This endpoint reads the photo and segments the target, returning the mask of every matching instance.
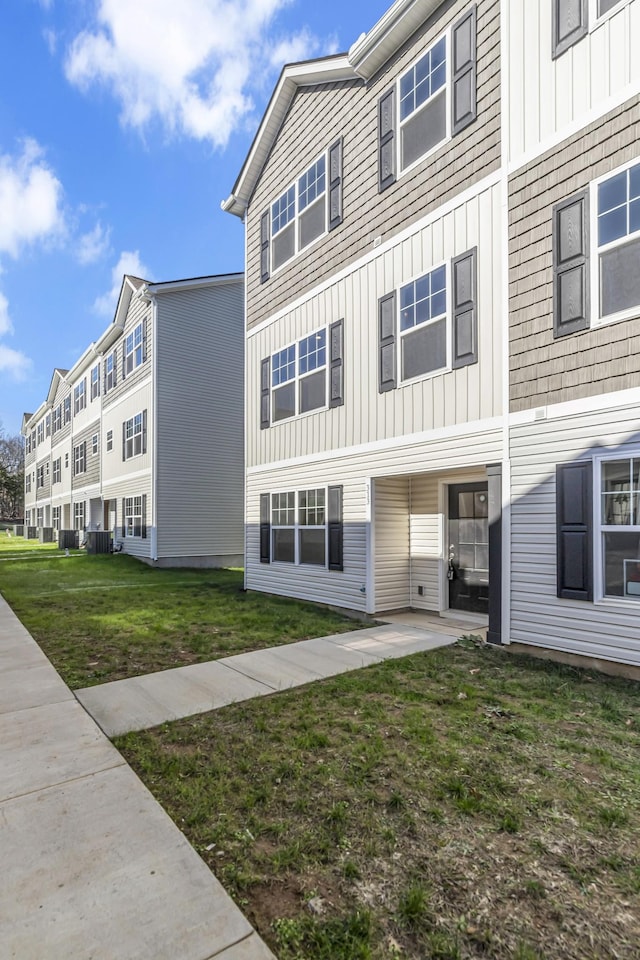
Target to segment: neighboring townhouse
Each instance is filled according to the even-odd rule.
[[[491,642],[534,644],[561,652],[640,665],[640,356],[634,348],[640,323],[640,150],[637,138],[640,83],[640,0],[477,0],[400,0],[343,55],[285,66],[235,186],[222,207],[246,223],[246,583],[249,588],[316,600],[369,613],[412,607],[487,623]]]
[[[489,517],[500,513],[501,466],[504,455],[502,190],[500,119],[500,6],[497,0],[399,3],[345,55],[285,67],[243,169],[224,208],[245,219],[247,256],[246,433],[246,581],[249,588],[313,599],[372,613],[404,607],[488,616],[497,637],[501,628],[501,542],[495,522],[489,539]]]
[[[510,2],[509,60],[511,67],[509,106],[509,279],[511,490],[511,640],[570,653],[640,665],[640,251],[640,0],[560,1],[541,3]]]
[[[70,371],[55,369],[48,397],[35,414],[25,416],[25,523],[39,529],[111,530],[116,548],[158,565],[224,565],[241,563],[243,554],[243,275],[233,274],[153,284],[125,275],[114,320],[97,342],[92,343]]]

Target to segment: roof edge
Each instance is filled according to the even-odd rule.
[[[397,0],[368,32],[361,35],[350,48],[348,58],[355,72],[365,80],[370,79],[405,41],[409,39],[418,27],[427,20],[436,9],[441,6],[444,0]]]

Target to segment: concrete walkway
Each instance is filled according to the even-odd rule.
[[[398,658],[453,643],[460,632],[447,633],[427,630],[406,624],[394,623],[321,638],[312,639],[206,662],[77,690],[77,698],[109,737],[151,727],[164,722],[216,709],[231,703],[269,694],[394,658]]]
[[[275,960],[271,953],[189,843],[84,710],[0,596],[0,955],[3,960],[244,960]]]

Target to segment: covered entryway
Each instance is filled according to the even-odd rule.
[[[488,482],[453,484],[448,485],[448,553],[447,576],[449,609],[488,615],[489,587],[489,532],[488,509]]]

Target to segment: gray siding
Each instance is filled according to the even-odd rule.
[[[243,285],[240,280],[226,284],[158,294],[157,363],[157,492],[156,516],[158,559],[176,557],[239,556],[243,554],[244,407],[243,400]]]
[[[590,182],[640,155],[638,140],[640,103],[634,98],[525,167],[509,180],[509,207],[510,402],[512,411],[602,394],[640,385],[640,354],[636,348],[640,333],[640,309],[637,318],[553,339],[552,209],[555,204],[587,187]]]
[[[149,304],[144,300],[137,298],[134,293],[130,304],[123,333],[111,349],[107,351],[106,356],[115,350],[116,364],[116,387],[104,394],[104,356],[101,360],[101,383],[102,405],[105,410],[114,402],[130,391],[136,384],[151,375],[153,344],[153,335]],[[140,322],[144,322],[146,318],[147,335],[146,360],[124,378],[122,374],[123,364],[123,357],[126,345],[126,338]]]
[[[247,218],[247,244],[248,328],[256,325],[296,296],[301,294],[366,252],[378,236],[387,239],[500,166],[500,73],[499,0],[481,0],[478,4],[478,119],[460,135],[452,139],[380,195],[378,189],[377,142],[377,100],[424,49],[470,5],[469,0],[455,0],[430,19],[367,86],[359,82],[332,83],[299,89],[252,199]],[[341,225],[314,245],[312,255],[302,253],[264,284],[260,283],[260,217],[274,199],[339,136],[344,137],[343,200],[344,218]]]
[[[86,441],[86,472],[77,476],[73,476],[72,485],[73,490],[87,487],[100,481],[100,452],[101,448],[100,437],[100,421],[98,420],[73,437],[72,447],[70,457],[70,464],[73,472],[74,455],[72,450],[80,444]],[[98,450],[97,454],[92,454],[92,438],[94,434],[98,434]]]
[[[41,501],[46,499],[50,496],[51,488],[51,467],[50,458],[47,457],[37,462],[36,467],[36,485],[37,483],[37,472],[40,467],[49,463],[49,473],[47,474],[45,469],[44,482],[44,486],[36,489],[36,500]]]

